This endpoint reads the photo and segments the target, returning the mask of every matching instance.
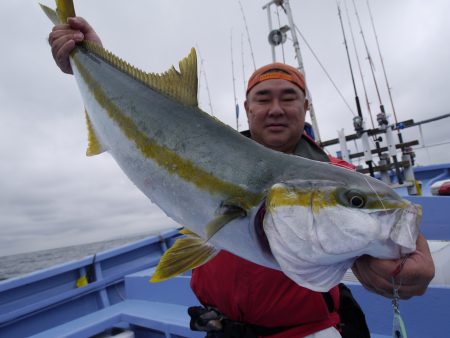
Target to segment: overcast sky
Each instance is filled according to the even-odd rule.
[[[46,39],[52,25],[33,0],[0,1],[0,41],[2,45],[0,71],[0,254],[4,255],[95,241],[146,232],[175,225],[130,182],[108,154],[85,158],[87,140],[82,102],[73,77],[61,73],[54,64]],[[235,122],[230,43],[232,35],[237,98],[242,103],[244,90],[244,79],[254,70],[249,45],[238,1],[194,0],[154,0],[150,1],[80,0],[74,3],[79,16],[84,16],[96,28],[106,48],[133,64],[147,71],[162,72],[187,55],[191,47],[196,47],[202,60],[199,97],[201,108],[211,113],[210,102],[215,116],[234,127]],[[371,0],[372,11],[399,121],[412,118],[418,121],[450,112],[450,46],[450,0]],[[335,0],[291,0],[294,20],[353,109],[354,97]],[[304,40],[300,40],[306,73],[323,139],[336,138],[336,129],[345,128],[347,133],[352,132],[352,115],[305,45]],[[271,54],[267,39],[268,29],[266,12],[262,10],[265,0],[241,0],[246,16],[256,67],[271,62]],[[388,113],[392,112],[386,90],[365,0],[356,0],[372,57],[376,63],[376,75]],[[379,105],[350,0],[347,0],[372,109],[376,113]],[[450,119],[424,128],[426,141],[430,144],[448,139]],[[419,163],[450,161],[450,152],[442,147],[434,147],[427,153],[418,149]],[[286,62],[296,65],[290,40],[285,45]],[[355,59],[352,57],[360,99],[365,102]],[[346,17],[343,18],[350,50],[354,54]],[[405,132],[407,141],[418,137],[416,130]],[[240,130],[247,127],[241,104]],[[280,12],[281,25],[287,24],[284,15]],[[211,102],[207,94],[205,74],[209,87]],[[277,49],[278,60],[282,62],[282,51]],[[274,11],[274,26],[279,24]],[[46,0],[45,4],[54,7],[52,1]]]

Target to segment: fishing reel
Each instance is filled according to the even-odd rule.
[[[364,129],[364,122],[362,117],[360,116],[355,116],[353,119],[353,123],[354,129],[357,135],[359,136],[363,133]]]
[[[377,121],[380,129],[382,130],[386,130],[388,126],[388,122],[386,114],[384,112],[380,112],[382,113],[377,114]]]

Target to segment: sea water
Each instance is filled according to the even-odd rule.
[[[80,259],[84,257],[116,247],[122,246],[127,243],[139,240],[149,236],[149,234],[136,235],[118,239],[72,246],[65,247],[32,252],[0,257],[0,280],[3,280],[27,274],[39,270],[63,263]]]

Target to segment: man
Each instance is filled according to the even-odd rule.
[[[301,337],[341,337],[335,327],[340,321],[336,311],[339,305],[339,292],[336,287],[325,294],[314,292],[299,286],[279,271],[269,269],[244,260],[223,250],[209,262],[193,271],[191,286],[202,304],[218,309],[217,316],[224,314],[228,319],[222,323],[232,323],[224,328],[226,337],[266,336],[276,338]],[[328,161],[327,155],[310,139],[303,133],[307,103],[305,96],[306,87],[303,76],[295,68],[281,64],[270,64],[255,71],[249,81],[245,106],[247,114],[251,138],[261,144],[274,150],[322,161]],[[398,294],[404,299],[423,294],[434,275],[434,267],[427,243],[423,236],[418,236],[417,249],[404,263],[400,260],[381,260],[366,256],[358,258],[353,267],[353,271],[360,281],[367,289],[387,297],[392,297],[392,275],[397,272],[396,278],[403,282]],[[54,59],[64,73],[72,73],[68,58],[69,54],[78,42],[89,40],[102,44],[100,39],[92,28],[83,18],[68,18],[67,24],[55,26],[49,37]]]

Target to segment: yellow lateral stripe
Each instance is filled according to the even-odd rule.
[[[316,212],[321,208],[337,206],[338,204],[345,205],[337,200],[337,191],[333,190],[323,191],[319,189],[304,189],[288,187],[277,185],[270,189],[267,199],[267,207],[272,210],[277,207],[288,206],[295,206],[312,207],[313,211]],[[369,194],[365,197],[369,200],[364,207],[364,209],[390,209],[403,208],[407,207],[408,203],[401,200],[383,200],[383,196],[379,196],[374,194]]]
[[[248,209],[257,204],[262,198],[262,194],[258,193],[252,193],[237,185],[227,182],[216,177],[214,175],[195,165],[191,160],[182,158],[175,152],[163,146],[159,145],[153,140],[149,139],[146,135],[137,128],[132,119],[122,114],[119,108],[111,102],[110,102],[98,83],[92,77],[82,64],[74,58],[74,60],[80,73],[96,100],[107,112],[110,118],[115,121],[125,135],[130,141],[134,142],[139,150],[145,157],[153,160],[170,174],[174,174],[198,187],[200,189],[210,193],[236,197],[239,200],[241,208]]]
[[[333,194],[323,192],[319,190],[303,190],[288,188],[280,186],[276,186],[271,188],[267,198],[268,204],[268,208],[271,209],[278,207],[285,206],[296,206],[311,207],[312,203],[315,210],[322,208],[331,206],[335,206],[337,202]]]

